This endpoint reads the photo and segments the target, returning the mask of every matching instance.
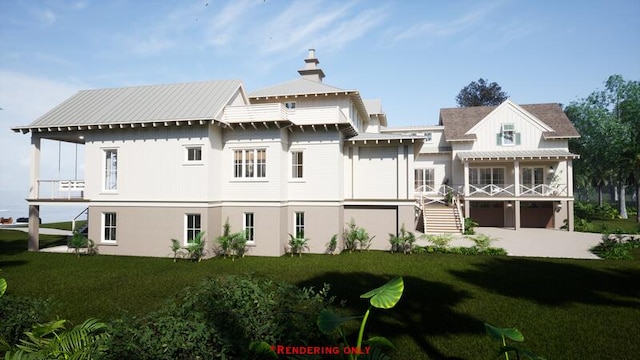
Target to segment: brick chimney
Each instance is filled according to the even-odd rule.
[[[309,49],[308,56],[305,60],[305,68],[298,70],[299,73],[303,78],[319,82],[321,82],[325,75],[322,69],[318,67],[319,62],[315,55],[315,49]]]

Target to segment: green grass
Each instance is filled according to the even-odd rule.
[[[631,234],[640,233],[640,224],[636,222],[635,216],[634,218],[624,219],[602,220],[592,220],[594,232],[603,233],[605,232],[612,233],[619,229],[623,231],[623,233]]]
[[[143,314],[152,311],[187,286],[197,286],[204,278],[228,274],[255,274],[303,286],[321,286],[324,282],[332,285],[331,293],[341,300],[346,300],[346,312],[362,315],[367,305],[358,295],[381,285],[394,276],[404,276],[405,292],[397,307],[389,310],[374,310],[367,325],[367,334],[388,336],[397,348],[393,358],[406,359],[491,359],[496,349],[496,343],[484,335],[483,321],[502,327],[516,327],[526,335],[523,347],[551,359],[627,359],[636,357],[640,348],[640,261],[570,260],[427,254],[402,255],[374,251],[339,255],[304,255],[300,258],[287,256],[279,258],[247,257],[233,261],[226,259],[212,259],[198,263],[160,258],[101,256],[75,258],[72,254],[26,253],[26,234],[4,230],[0,234],[0,268],[9,285],[8,294],[48,297],[55,302],[55,315],[78,322],[90,317],[112,319],[127,314]],[[52,238],[44,241],[51,243],[61,240]]]

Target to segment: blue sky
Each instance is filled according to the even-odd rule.
[[[0,152],[0,210],[23,204],[28,187],[28,136],[11,133],[10,127],[29,123],[77,91],[83,89],[221,79],[242,79],[248,91],[294,79],[309,48],[315,48],[328,84],[347,89],[358,89],[364,98],[381,98],[391,126],[436,124],[440,107],[455,107],[455,96],[464,86],[481,77],[500,84],[516,103],[571,102],[601,87],[609,75],[620,74],[626,79],[640,80],[640,0],[544,1],[487,0],[483,1],[418,1],[258,0],[126,1],[0,0]],[[43,146],[42,177],[58,177],[58,144],[48,143]],[[61,177],[71,178],[75,171],[75,150],[73,146],[62,146]]]

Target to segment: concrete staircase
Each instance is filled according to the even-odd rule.
[[[459,215],[456,206],[448,206],[438,203],[433,203],[431,204],[426,204],[422,206],[424,225],[424,232],[434,234],[449,233],[460,234],[462,230],[461,216]]]

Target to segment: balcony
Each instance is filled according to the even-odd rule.
[[[85,184],[84,180],[38,180],[36,192],[38,200],[65,200],[69,201],[78,200],[84,200],[84,196]]]
[[[469,184],[469,197],[564,197],[569,196],[567,186],[563,184],[550,185],[546,184],[520,184],[517,193],[515,184]]]
[[[226,107],[222,119],[225,122],[230,124],[243,123],[258,123],[278,121],[290,121],[296,125],[313,125],[336,124],[349,124],[350,122],[338,106],[304,107],[288,109],[281,103],[272,103],[270,104],[259,104],[240,106],[232,106]]]

